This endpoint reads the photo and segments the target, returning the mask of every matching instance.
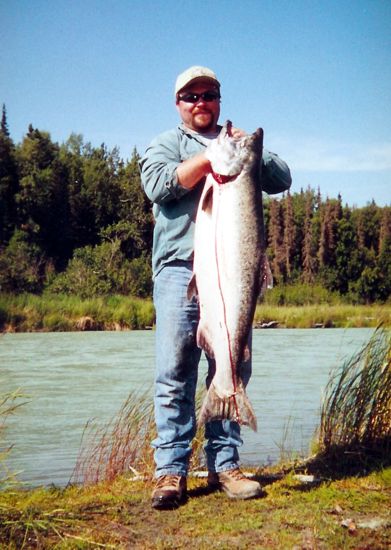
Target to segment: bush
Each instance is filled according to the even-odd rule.
[[[23,231],[17,230],[12,237],[8,245],[0,254],[0,290],[3,292],[12,292],[16,293],[27,292],[39,292],[43,287],[45,279],[45,273],[46,263],[44,255],[38,245],[28,242],[27,234]]]
[[[109,241],[93,247],[89,246],[76,250],[65,271],[57,276],[47,288],[48,292],[63,294],[75,294],[82,298],[89,298],[117,293],[126,295],[130,294],[139,297],[147,297],[151,295],[152,287],[152,276],[150,264],[150,258],[146,254],[132,260],[127,260],[121,251],[119,241]]]

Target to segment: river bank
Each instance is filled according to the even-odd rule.
[[[84,299],[75,296],[61,295],[50,295],[38,296],[29,294],[17,295],[0,294],[0,332],[59,332],[97,330],[132,330],[153,328],[155,320],[153,304],[151,300],[120,296],[109,296]],[[258,304],[255,314],[254,328],[371,328],[381,324],[386,327],[391,327],[391,304],[358,305],[321,303],[299,306]]]
[[[325,480],[317,475],[298,475],[293,471],[258,471],[254,473],[265,490],[265,498],[246,501],[232,501],[221,493],[210,493],[204,478],[189,478],[187,502],[177,510],[160,512],[150,509],[151,481],[137,481],[121,476],[113,482],[83,487],[72,486],[65,489],[49,488],[26,491],[21,488],[0,492],[0,545],[7,549],[34,548],[51,549],[92,548],[177,549],[190,547],[195,549],[234,548],[284,549],[289,548],[349,549],[366,548],[387,549],[391,544],[391,467],[362,476],[352,476]]]

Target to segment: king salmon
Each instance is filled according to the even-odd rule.
[[[211,163],[212,171],[206,178],[196,217],[194,249],[194,272],[188,288],[188,297],[198,296],[200,317],[197,334],[197,344],[210,357],[215,359],[216,369],[200,411],[199,423],[220,419],[229,419],[257,430],[257,422],[253,409],[247,396],[241,376],[241,362],[250,359],[248,343],[258,297],[266,286],[271,283],[271,277],[265,253],[263,222],[262,195],[260,180],[260,170],[263,146],[263,131],[259,128],[254,134],[239,138],[231,137],[232,123],[227,121],[218,137],[207,147],[206,154]]]

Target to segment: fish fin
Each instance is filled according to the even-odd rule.
[[[193,273],[188,285],[187,292],[187,299],[190,300],[194,297],[198,298],[198,290],[196,281],[196,277],[195,273]]]
[[[243,384],[240,382],[234,395],[222,398],[217,394],[212,381],[204,400],[199,415],[198,425],[215,420],[221,420],[226,419],[237,422],[242,425],[248,426],[255,431],[257,431],[257,422],[255,414],[251,404],[246,394]]]
[[[267,258],[266,257],[264,258],[263,269],[261,270],[260,291],[260,297],[264,294],[267,289],[272,289],[273,287],[273,277],[269,262]]]
[[[213,185],[210,185],[205,191],[203,195],[202,202],[202,206],[201,206],[203,211],[211,211],[213,206]]]
[[[201,320],[198,327],[197,332],[197,346],[205,351],[205,352],[210,358],[214,359],[214,353],[211,342],[213,342],[206,324]]]

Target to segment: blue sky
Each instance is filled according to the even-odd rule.
[[[336,197],[340,192],[344,203],[361,206],[374,199],[379,206],[391,203],[391,0],[179,0],[11,0],[0,0],[1,39],[0,60],[0,102],[6,104],[10,133],[16,143],[21,141],[30,123],[39,129],[49,131],[53,140],[62,143],[75,131],[96,146],[104,142],[110,149],[118,145],[122,157],[127,159],[135,146],[140,154],[156,134],[174,126],[179,119],[174,104],[173,88],[176,75],[191,65],[205,65],[213,68],[222,84],[221,122],[230,117],[234,125],[251,132],[261,125],[265,133],[265,145],[289,163],[293,177],[293,193],[309,186],[320,189],[323,196]]]

